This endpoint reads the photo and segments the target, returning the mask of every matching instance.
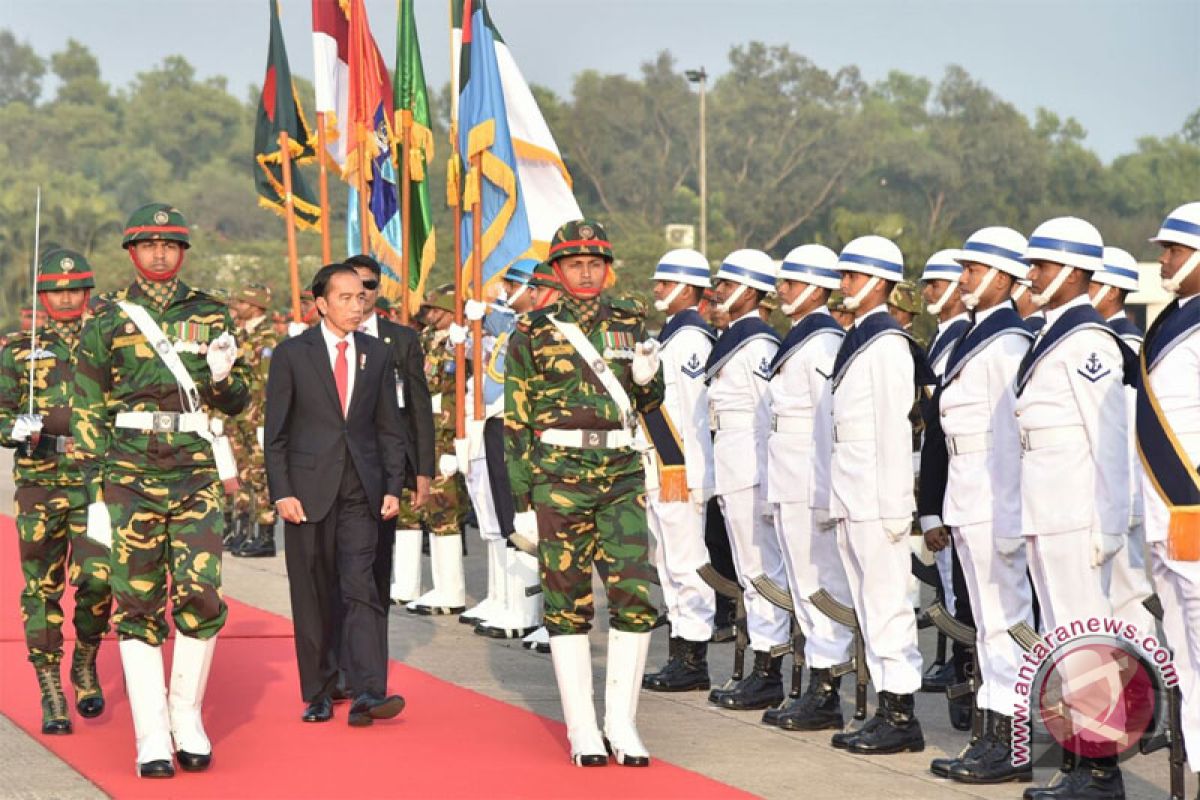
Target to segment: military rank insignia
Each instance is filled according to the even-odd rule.
[[[1111,369],[1106,368],[1103,363],[1094,351],[1085,362],[1082,368],[1077,369],[1077,373],[1089,381],[1094,383],[1105,377],[1111,373]]]
[[[686,363],[681,366],[681,371],[688,377],[695,379],[700,378],[704,373],[704,365],[697,354],[693,353]]]
[[[769,380],[771,376],[770,358],[763,357],[759,365],[755,368],[754,372],[755,376],[765,380]]]
[[[604,346],[603,356],[607,359],[632,359],[636,342],[632,333],[621,331],[603,331],[602,335]]]

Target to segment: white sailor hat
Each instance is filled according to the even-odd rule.
[[[1074,267],[1093,272],[1099,271],[1103,266],[1103,240],[1098,230],[1087,221],[1074,217],[1057,217],[1044,222],[1035,229],[1030,237],[1023,257],[1026,262],[1043,261]]]
[[[1028,243],[1022,234],[1011,228],[1000,226],[989,226],[976,231],[966,241],[955,257],[959,263],[979,263],[996,269],[1012,276],[1020,281],[1024,280],[1028,272],[1028,265],[1023,259]]]
[[[944,249],[934,253],[927,261],[920,279],[921,281],[944,280],[955,282],[959,281],[963,271],[962,266],[954,259],[958,251],[950,249]]]
[[[699,252],[693,249],[684,248],[672,250],[663,255],[657,264],[652,280],[662,280],[706,288],[711,286],[709,265],[707,259]]]
[[[1163,222],[1157,235],[1149,241],[1161,244],[1179,244],[1193,249],[1200,250],[1200,202],[1190,202],[1180,206],[1171,212]]]
[[[766,292],[775,291],[776,264],[765,252],[754,249],[739,249],[729,254],[721,264],[716,275],[716,280],[725,280],[745,285],[750,288]]]
[[[824,288],[834,290],[839,289],[841,274],[838,268],[838,255],[826,246],[818,244],[806,244],[792,249],[785,257],[779,268],[778,279],[783,279],[802,282]]]
[[[898,246],[886,238],[876,235],[868,235],[851,240],[843,249],[839,256],[838,266],[842,271],[862,273],[893,282],[901,282],[904,276],[903,256]]]
[[[1105,246],[1103,252],[1103,268],[1092,274],[1091,280],[1097,283],[1111,286],[1124,291],[1136,291],[1139,286],[1137,261],[1131,254],[1120,248]]]

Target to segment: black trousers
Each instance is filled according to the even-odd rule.
[[[484,428],[484,444],[489,482],[494,504],[502,535],[507,539],[514,531],[515,504],[513,498],[511,486],[505,462],[503,434],[504,422],[502,418],[494,417],[486,420]]]
[[[373,571],[380,523],[374,515],[348,452],[337,497],[328,515],[322,520],[295,525],[285,523],[285,557],[288,573],[297,659],[303,699],[307,702],[330,695],[337,683],[339,661],[352,693],[369,692],[382,695],[386,692],[386,618]],[[345,654],[339,659],[339,645]]]

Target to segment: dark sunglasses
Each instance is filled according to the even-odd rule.
[[[379,280],[371,279],[367,280],[362,280],[362,284],[365,290],[370,291],[376,290],[379,286]]]

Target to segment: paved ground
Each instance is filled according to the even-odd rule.
[[[928,694],[918,695],[918,711],[928,743],[924,753],[869,759],[830,749],[827,733],[793,734],[759,725],[759,712],[736,713],[715,710],[705,702],[705,693],[670,695],[641,693],[638,727],[652,754],[766,798],[971,798],[1019,798],[1019,786],[971,787],[944,782],[927,773],[929,759],[959,750],[966,736],[950,729],[943,699]],[[562,719],[549,656],[524,651],[517,643],[485,640],[451,617],[433,618],[411,615],[396,609],[389,620],[391,657],[445,679],[548,717]],[[96,787],[0,715],[0,798],[88,798],[104,796]],[[225,587],[230,596],[275,613],[290,615],[282,556],[261,560],[225,559]],[[1164,752],[1125,765],[1128,798],[1159,798],[1167,796],[1167,766]],[[483,546],[472,536],[467,560],[468,586],[479,592],[484,586]],[[729,644],[711,647],[710,660],[714,680],[723,681],[731,672],[733,647]],[[592,634],[598,696],[602,696],[604,636],[599,630]],[[0,512],[11,513],[8,459],[0,457]],[[654,666],[665,660],[666,632],[656,632],[649,663]],[[15,601],[16,590],[10,576],[5,575],[3,601]],[[934,638],[925,631],[922,638],[922,651],[932,654]],[[30,691],[37,691],[31,674],[27,676]],[[464,751],[471,747],[468,734],[464,736]]]

